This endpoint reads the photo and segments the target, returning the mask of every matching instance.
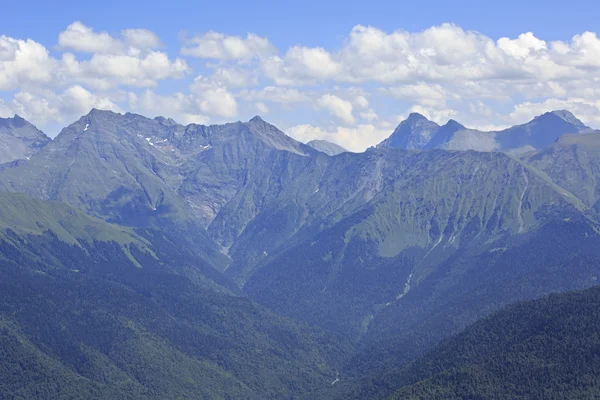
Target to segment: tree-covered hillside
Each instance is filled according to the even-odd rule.
[[[122,231],[117,228],[63,205],[29,201],[39,210],[48,211],[37,215],[12,216],[11,224],[16,220],[38,221],[40,231],[20,232],[7,227],[6,216],[2,217],[0,240],[0,398],[13,399],[72,399],[257,398],[290,398],[331,384],[342,360],[349,352],[347,346],[331,335],[278,316],[246,299],[231,295],[224,277],[218,282],[218,272],[198,265],[196,260],[153,231],[146,231],[147,240],[128,232],[129,243],[110,240],[102,235]],[[44,229],[45,225],[62,226],[64,238],[78,238],[68,243],[51,230]],[[3,205],[22,200],[22,195],[2,195]],[[53,207],[61,211],[52,214]]]
[[[597,398],[600,392],[600,286],[583,291],[552,295],[541,299],[512,305],[473,325],[460,334],[447,340],[426,356],[416,362],[409,368],[397,374],[388,375],[372,383],[379,388],[404,386],[389,398],[394,399],[588,399]]]

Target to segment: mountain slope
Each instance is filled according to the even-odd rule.
[[[198,141],[197,147],[190,147],[183,160],[180,169],[183,180],[177,192],[185,198],[194,211],[196,216],[206,224],[212,237],[224,247],[229,248],[249,223],[263,207],[268,198],[276,196],[284,188],[297,172],[304,168],[318,152],[313,149],[290,138],[273,126],[256,117],[247,123],[239,123],[207,127],[189,125],[181,139]],[[203,146],[207,148],[198,152],[192,149]]]
[[[182,344],[172,331],[150,330],[148,321],[126,316],[150,334],[148,347],[167,342],[151,359],[188,346],[188,341],[224,317],[214,310],[228,310],[229,297],[215,297],[215,304],[194,290],[238,293],[234,280],[251,299],[288,317],[307,322],[354,340],[358,347],[353,359],[343,367],[335,389],[362,378],[398,368],[479,318],[515,300],[533,298],[550,292],[588,287],[599,272],[596,216],[583,200],[572,193],[542,167],[503,153],[471,151],[372,149],[362,154],[344,153],[332,157],[288,137],[260,118],[220,126],[182,125],[163,118],[149,119],[133,114],[122,115],[95,110],[64,130],[54,142],[28,160],[0,171],[0,183],[11,191],[20,191],[39,198],[61,200],[108,221],[129,225],[156,257],[131,252],[142,271],[102,264],[119,287],[149,296],[160,306],[152,311],[159,322],[167,314],[194,331]],[[297,364],[289,364],[286,342],[298,325],[282,318],[283,333],[263,348],[253,339],[229,356],[226,366],[204,358],[208,349],[201,346],[200,358],[186,360],[189,370],[198,361],[218,372],[217,383],[232,375],[240,391],[227,392],[233,397],[243,394],[275,397],[318,389],[320,380],[335,377],[331,354],[345,351],[309,328],[311,341],[301,348]],[[398,130],[397,140],[412,143],[452,142],[465,127],[453,121],[434,130],[424,117],[415,115]],[[98,248],[71,235],[95,261],[116,256],[103,247]],[[234,308],[270,321],[274,315],[244,299]],[[262,359],[249,374],[240,366],[248,364],[246,349],[278,357]],[[250,330],[252,338],[262,337],[263,331],[244,318],[236,331]],[[50,254],[51,234],[36,248],[37,260]],[[294,367],[307,372],[288,386],[283,376]],[[23,322],[10,320],[10,335],[17,336]],[[95,283],[106,292],[117,291],[122,298],[128,295],[104,283]],[[275,363],[290,366],[271,376],[269,370]],[[263,373],[273,385],[263,389],[257,383]],[[216,331],[227,331],[234,322],[228,317]],[[76,251],[86,262],[62,261],[61,266],[92,262]],[[236,348],[234,337],[224,345],[226,349]],[[318,360],[312,359],[310,348],[318,348]],[[201,308],[204,303],[215,305],[211,312]],[[71,281],[56,290],[67,292]],[[307,367],[313,362],[325,369]],[[72,247],[56,246],[68,253]],[[33,233],[26,229],[16,237]],[[144,384],[134,390],[148,390]]]
[[[5,190],[21,192],[38,198],[63,201],[109,221],[136,227],[149,227],[158,228],[174,236],[173,240],[187,241],[219,269],[224,269],[228,261],[221,251],[229,246],[256,214],[268,193],[276,193],[297,170],[302,168],[317,151],[288,137],[276,128],[257,117],[246,123],[241,122],[219,126],[181,125],[163,118],[150,119],[134,114],[121,115],[107,111],[92,110],[89,114],[63,130],[53,142],[27,162],[1,171],[0,182]],[[212,240],[205,230],[210,225]],[[275,173],[273,181],[265,179]]]
[[[522,160],[544,172],[557,184],[567,189],[579,198],[582,202],[600,212],[600,187],[597,182],[600,178],[600,132],[580,135],[567,135],[562,137],[555,143],[545,149],[523,155]]]
[[[335,375],[335,368],[349,350],[336,337],[280,317],[246,299],[232,296],[225,287],[202,282],[203,270],[176,248],[169,250],[169,241],[147,241],[123,229],[87,216],[68,206],[25,199],[21,194],[1,194],[4,213],[0,214],[0,317],[0,336],[2,359],[0,370],[0,397],[14,397],[137,399],[174,397],[197,398],[280,398],[305,393],[329,384]],[[62,227],[65,239],[76,238],[76,242],[65,241],[50,229]],[[196,268],[196,274],[190,274],[188,268]],[[38,210],[31,215],[29,205]]]
[[[407,119],[399,124],[391,136],[377,145],[378,148],[415,149],[423,149],[439,129],[439,125],[418,113],[411,113]]]
[[[54,202],[44,202],[31,199],[22,194],[0,193],[0,231],[10,230],[19,234],[41,234],[50,229],[61,241],[72,244],[77,244],[79,240],[90,242],[97,241],[114,241],[124,245],[135,244],[142,247],[147,247],[143,240],[136,236],[132,230],[115,225],[111,225],[92,217],[62,203]]]
[[[0,164],[17,160],[28,159],[52,140],[31,124],[16,114],[13,118],[0,118]]]
[[[473,325],[460,334],[446,341],[399,376],[384,378],[386,384],[407,385],[390,398],[395,399],[452,399],[475,398],[502,399],[528,399],[533,398],[566,399],[593,398],[600,388],[597,377],[600,372],[600,360],[597,355],[600,344],[597,334],[599,330],[600,289],[596,287],[585,291],[555,295],[541,299],[511,306]]]
[[[586,126],[572,114],[565,110],[559,110],[545,113],[535,118],[528,123],[510,128],[496,133],[495,137],[500,149],[516,149],[526,146],[530,146],[537,149],[541,149],[553,143],[562,136],[566,134],[589,133],[594,130]]]
[[[539,230],[555,213],[570,212],[579,215],[584,206],[570,193],[554,185],[536,171],[503,153],[450,152],[440,151],[424,152],[376,150],[363,155],[348,154],[329,159],[327,168],[321,167],[322,174],[300,175],[298,187],[318,187],[318,193],[307,194],[306,199],[296,194],[296,189],[282,199],[279,208],[284,215],[303,215],[303,226],[273,256],[266,240],[258,242],[265,231],[282,225],[280,214],[263,214],[246,229],[256,250],[267,249],[256,266],[234,263],[226,273],[234,278],[248,279],[243,289],[252,298],[279,312],[352,337],[360,336],[368,330],[371,321],[382,309],[389,308],[401,299],[407,287],[413,289],[430,277],[434,277],[446,260],[467,251],[475,255],[517,240],[511,238]],[[319,179],[316,183],[306,184],[309,179]]]
[[[219,246],[211,240],[200,222],[195,219],[189,205],[173,188],[180,180],[176,164],[167,142],[154,143],[160,136],[174,128],[170,125],[131,114],[121,115],[106,111],[93,110],[89,114],[63,130],[52,142],[26,162],[1,171],[0,178],[5,190],[25,193],[38,199],[62,201],[108,221],[134,227],[160,229],[177,241],[188,242],[200,254],[218,268],[225,268],[226,259],[219,251]]]
[[[309,146],[316,150],[317,150],[331,156],[334,156],[348,151],[344,148],[334,143],[324,140],[313,140],[306,143],[308,147]]]

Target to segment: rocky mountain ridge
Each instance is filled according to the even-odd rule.
[[[13,118],[0,118],[0,164],[21,160],[28,159],[37,152],[49,143],[51,139],[33,125],[16,114]]]
[[[437,148],[451,150],[504,151],[522,153],[533,150],[545,148],[566,134],[581,134],[598,132],[586,126],[570,112],[565,110],[557,110],[535,117],[531,122],[501,130],[487,132],[468,128],[453,120],[449,120],[447,124],[440,126],[418,113],[413,113],[404,121],[400,124],[389,138],[381,142],[377,147],[382,148],[417,149],[432,149]]]

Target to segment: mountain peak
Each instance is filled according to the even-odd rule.
[[[409,114],[408,118],[401,122],[394,131],[391,136],[380,143],[377,147],[382,148],[417,149],[422,149],[427,144],[434,133],[439,129],[439,125],[436,123],[427,119],[426,117],[419,113],[414,112]]]
[[[570,112],[567,110],[556,110],[548,112],[535,117],[531,122],[527,123],[529,124],[535,122],[546,121],[550,122],[551,121],[557,121],[557,118],[567,123],[580,128],[585,128],[586,126],[577,118]]]
[[[30,132],[35,133],[35,136],[46,136],[42,132],[38,130],[35,126],[25,119],[17,114],[12,117],[4,118],[0,118],[0,130],[5,134],[15,134],[17,129],[18,130],[23,128]],[[26,133],[25,131],[20,131],[20,135]]]
[[[256,116],[244,124],[252,134],[254,134],[264,142],[273,147],[280,150],[285,150],[302,155],[306,155],[306,146],[287,135],[275,126],[265,121],[260,116]]]
[[[30,123],[23,118],[17,114],[13,114],[15,115],[11,118],[12,117],[4,118],[0,118],[0,124],[15,126],[22,126],[26,124],[32,125]]]
[[[455,120],[454,119],[450,119],[442,128],[446,128],[459,129],[465,129],[465,126],[461,124]]]
[[[86,114],[87,117],[98,118],[98,117],[103,118],[114,116],[122,116],[122,114],[114,112],[115,111],[109,110],[105,110],[94,108],[93,107],[87,115]]]
[[[263,120],[260,116],[257,115],[255,116],[249,120],[249,122],[260,123],[260,122],[264,123],[267,122]]]
[[[154,120],[164,125],[177,125],[177,122],[171,118],[167,118],[162,116],[158,116],[154,118]]]
[[[580,126],[583,127],[585,126],[582,121],[577,118],[574,114],[567,110],[555,110],[550,113],[556,116],[557,116],[563,120],[576,126]]]
[[[51,141],[51,139],[29,122],[16,114],[11,118],[0,118],[0,164],[21,159],[28,159]]]
[[[429,121],[429,119],[425,117],[425,116],[421,114],[416,112],[411,112],[406,120],[407,121],[417,121],[422,120]]]

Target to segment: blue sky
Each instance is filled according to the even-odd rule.
[[[513,36],[530,31],[547,40],[564,39],[587,30],[597,30],[599,5],[594,1],[522,1],[508,0],[492,2],[480,1],[363,1],[352,0],[314,1],[194,1],[128,1],[108,0],[93,4],[83,1],[54,1],[50,7],[46,1],[9,1],[2,6],[4,15],[17,18],[3,18],[1,33],[18,37],[30,37],[47,44],[53,43],[54,35],[76,19],[109,32],[135,26],[143,27],[157,33],[165,42],[176,45],[180,31],[199,32],[213,30],[236,34],[252,32],[269,37],[276,46],[283,47],[298,43],[316,46],[333,46],[346,36],[352,27],[359,24],[376,26],[389,32],[400,28],[410,31],[416,31],[446,22],[452,22],[466,29],[479,31],[493,38]]]
[[[416,2],[380,1],[234,1],[212,2],[185,1],[153,2],[108,0],[92,4],[83,1],[13,2],[2,5],[3,17],[0,35],[0,117],[19,113],[52,135],[78,117],[87,106],[137,112],[150,116],[161,113],[183,122],[217,123],[248,118],[258,113],[301,141],[321,137],[359,151],[388,135],[395,125],[410,112],[417,111],[442,124],[450,117],[472,127],[487,129],[523,122],[549,108],[569,108],[587,124],[600,127],[600,57],[600,42],[595,34],[600,7],[591,1],[547,2],[420,1]]]

